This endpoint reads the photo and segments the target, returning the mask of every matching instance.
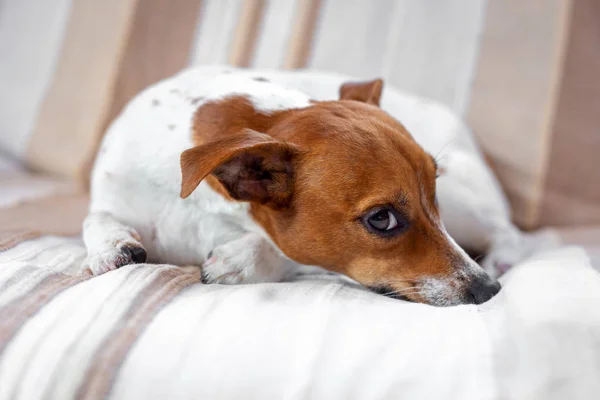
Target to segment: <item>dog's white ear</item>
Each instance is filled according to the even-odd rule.
[[[375,79],[375,80],[363,82],[345,82],[340,88],[340,100],[354,100],[363,102],[377,106],[379,106],[381,96],[383,88],[383,79]]]
[[[295,145],[284,142],[278,141],[267,135],[249,129],[245,129],[240,132],[184,151],[181,156],[182,184],[180,196],[184,198],[188,197],[200,183],[204,179],[211,174],[216,177],[232,198],[244,201],[249,201],[267,205],[277,208],[285,208],[291,200],[293,185],[293,162],[295,157],[300,151]]]

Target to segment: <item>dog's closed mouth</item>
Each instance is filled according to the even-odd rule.
[[[367,290],[368,289],[375,293],[391,298],[405,301],[410,302],[415,302],[407,297],[401,293],[401,290],[394,290],[391,286],[385,285],[378,285],[376,286],[367,286]]]

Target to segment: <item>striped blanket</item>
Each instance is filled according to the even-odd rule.
[[[98,277],[81,274],[80,265],[86,251],[78,239],[43,236],[0,253],[0,399],[272,399],[446,399],[450,398],[471,399],[587,399],[600,398],[600,275],[590,267],[588,256],[581,248],[569,247],[541,253],[503,276],[503,291],[487,304],[439,308],[384,298],[355,287],[332,274],[303,273],[292,283],[228,286],[200,284],[197,270],[164,265],[130,265]]]

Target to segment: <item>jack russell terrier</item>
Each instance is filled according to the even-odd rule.
[[[83,236],[88,253],[84,265],[97,275],[128,264],[150,262],[201,266],[204,283],[236,284],[281,281],[296,264],[316,266],[343,274],[380,294],[440,306],[483,303],[500,291],[500,284],[475,263],[446,232],[438,211],[436,196],[437,162],[416,143],[403,125],[378,107],[383,85],[380,79],[368,82],[342,84],[338,101],[314,101],[305,94],[247,74],[226,72],[206,75],[192,72],[158,83],[136,97],[107,131],[92,173],[90,211],[84,223]]]

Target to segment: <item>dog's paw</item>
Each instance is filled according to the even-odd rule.
[[[503,274],[515,265],[530,257],[538,252],[556,248],[561,245],[559,238],[550,229],[529,233],[520,233],[510,236],[502,236],[496,239],[489,252],[482,263],[482,267],[496,277]]]
[[[485,258],[481,264],[482,268],[493,278],[498,278],[510,269],[518,260],[512,259],[508,259],[503,256],[499,256],[494,254],[488,254]]]
[[[241,263],[227,257],[223,258],[212,255],[203,265],[201,271],[201,281],[206,284],[210,284],[214,283],[221,284],[238,284],[243,282],[246,274],[244,270],[244,262],[240,259]]]
[[[133,264],[144,263],[147,258],[146,250],[138,243],[125,243],[120,244],[115,247],[102,252],[89,254],[84,261],[83,266],[84,270],[88,269],[94,275],[99,275],[126,265]]]
[[[481,265],[486,272],[493,277],[497,278],[505,273],[516,264],[525,258],[527,254],[523,245],[520,240],[515,240],[511,241],[499,241],[494,244],[482,262]]]
[[[540,251],[556,248],[560,243],[555,234],[550,231],[541,231],[530,233],[522,233],[515,230],[514,232],[508,232],[511,234],[500,235],[496,237],[490,250],[484,259],[481,265],[492,276],[497,277],[503,274],[515,265],[525,260]]]
[[[268,282],[275,282],[280,281],[287,271],[285,267],[286,261],[277,252],[270,243],[258,235],[252,233],[246,235],[239,239],[217,247],[212,251],[208,258],[202,266],[201,279],[204,283],[234,284]]]

